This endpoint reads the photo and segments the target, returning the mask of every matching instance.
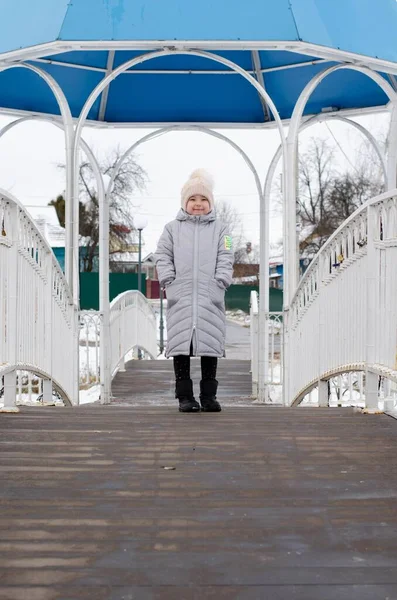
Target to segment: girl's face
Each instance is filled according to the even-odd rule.
[[[187,203],[186,208],[186,213],[193,215],[207,215],[210,211],[210,203],[206,197],[198,194],[190,197]]]

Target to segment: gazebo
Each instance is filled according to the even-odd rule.
[[[161,3],[154,0],[35,0],[4,0],[0,25],[0,113],[14,115],[17,119],[1,131],[0,136],[19,123],[31,119],[47,120],[64,129],[66,160],[66,277],[77,307],[79,302],[78,275],[78,167],[80,150],[91,160],[97,181],[101,217],[100,264],[100,293],[103,337],[101,346],[102,400],[107,403],[110,393],[110,376],[106,354],[109,311],[108,274],[108,197],[112,188],[112,180],[106,187],[92,152],[82,137],[84,127],[148,127],[158,129],[129,148],[127,155],[140,144],[167,131],[191,129],[217,137],[232,145],[241,154],[254,176],[258,191],[261,219],[259,399],[267,399],[268,255],[269,201],[271,184],[278,162],[282,160],[284,206],[285,318],[298,283],[296,231],[296,185],[298,138],[300,129],[320,119],[340,119],[360,129],[373,144],[382,161],[387,189],[396,188],[397,148],[397,45],[394,40],[397,27],[397,3],[393,0],[254,0],[244,3],[234,0],[202,0],[199,4],[170,0]],[[280,136],[280,148],[270,166],[264,185],[247,154],[223,133],[221,128],[277,128]],[[387,110],[391,115],[387,157],[383,155],[373,136],[349,117],[362,113]]]

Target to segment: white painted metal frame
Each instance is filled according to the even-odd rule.
[[[352,52],[295,40],[276,41],[240,40],[172,40],[157,41],[159,40],[98,40],[92,41],[84,40],[66,41],[61,40],[6,52],[0,55],[0,62],[7,64],[16,61],[33,60],[58,53],[69,52],[75,50],[132,50],[153,51],[158,50],[160,44],[164,48],[186,51],[192,48],[210,51],[245,50],[282,50],[307,55],[311,57],[315,56],[317,60],[321,59],[334,62],[347,62],[359,66],[366,65],[372,69],[383,72],[397,75],[397,67],[395,62],[359,54]]]
[[[83,108],[75,131],[74,148],[74,166],[76,173],[78,168],[78,155],[79,141],[90,110],[97,98],[118,75],[137,65],[158,57],[170,55],[188,55],[204,57],[224,65],[240,74],[255,88],[272,113],[278,127],[282,146],[285,148],[285,136],[282,123],[276,108],[271,98],[258,81],[238,65],[220,56],[206,52],[193,50],[165,50],[139,56],[126,62],[105,77],[89,96]],[[111,386],[110,365],[107,355],[108,349],[105,340],[109,340],[109,292],[108,288],[109,268],[109,235],[108,226],[109,218],[107,197],[100,211],[100,221],[101,225],[99,249],[100,255],[100,309],[102,316],[102,329],[104,337],[104,344],[101,343],[101,382],[103,379],[102,402],[106,403],[110,402],[110,390]],[[74,227],[74,249],[78,244],[78,226]],[[268,267],[262,281],[262,293],[266,295],[265,291],[266,279],[268,275]],[[74,224],[78,223],[78,202],[74,209]],[[78,198],[78,181],[76,176],[74,181],[75,189],[74,197]],[[99,190],[100,198],[103,193],[103,182]],[[74,290],[77,290],[77,279],[74,283]],[[261,238],[268,241],[268,237],[262,238],[261,230]],[[261,336],[262,343],[265,336]],[[265,261],[261,260],[261,264]]]
[[[60,106],[65,132],[67,155],[67,205],[68,209],[67,224],[67,254],[66,259],[68,280],[73,292],[75,303],[78,302],[79,247],[78,240],[78,154],[82,130],[86,122],[89,111],[96,99],[118,75],[126,73],[132,67],[157,57],[172,54],[187,54],[204,57],[222,64],[244,77],[258,92],[264,103],[270,108],[279,131],[282,147],[285,206],[284,211],[285,232],[284,236],[285,256],[285,292],[287,309],[297,284],[296,253],[296,220],[295,213],[297,138],[304,108],[310,95],[323,79],[334,71],[341,69],[352,69],[364,73],[376,81],[389,97],[393,110],[392,115],[388,165],[387,169],[389,189],[396,184],[397,133],[397,97],[392,87],[377,73],[366,67],[361,66],[363,62],[370,66],[392,74],[397,73],[397,69],[394,63],[373,59],[331,49],[322,49],[313,45],[301,43],[244,43],[253,51],[269,48],[284,49],[322,56],[324,59],[335,60],[347,59],[356,64],[338,65],[325,70],[313,79],[306,87],[299,99],[291,119],[288,137],[286,141],[281,121],[273,102],[260,83],[249,73],[234,63],[217,55],[201,50],[193,50],[186,46],[186,42],[171,42],[169,48],[136,57],[109,73],[90,95],[83,109],[74,132],[73,122],[67,102],[60,88],[50,76],[39,68],[29,64],[6,62],[14,60],[18,54],[32,58],[40,56],[40,52],[58,49],[59,52],[76,48],[75,43],[65,45],[58,42],[36,48],[33,55],[31,49],[22,50],[2,56],[0,65],[4,65],[0,69],[21,67],[30,69],[45,79],[53,91]],[[101,173],[96,173],[100,203],[102,207],[101,216],[100,264],[102,268],[100,276],[102,281],[101,294],[104,342],[108,338],[109,312],[108,286],[104,284],[108,274],[108,208]],[[100,49],[126,49],[129,43],[123,42],[88,43],[87,48],[94,49],[96,43]],[[221,45],[225,50],[225,42],[206,42],[203,47],[219,50]],[[103,373],[109,371],[109,365],[104,352]],[[145,50],[154,48],[152,42],[139,44]],[[264,239],[266,218],[261,223],[261,239]],[[268,275],[268,263],[262,253],[261,261],[265,266]],[[103,397],[108,399],[110,389],[105,386]],[[241,43],[232,42],[230,47],[241,48]],[[259,329],[264,333],[266,325]],[[266,311],[259,311],[262,316]],[[80,49],[84,46],[79,42]],[[262,370],[266,371],[265,363]],[[261,202],[261,207],[267,203]]]
[[[321,249],[305,273],[291,304],[289,317],[290,357],[290,396],[288,404],[297,403],[314,387],[319,387],[320,406],[328,405],[326,380],[340,373],[352,371],[366,371],[366,404],[369,409],[378,410],[378,381],[379,375],[397,382],[396,352],[397,342],[397,307],[395,299],[397,295],[397,280],[395,276],[397,261],[397,188],[368,201],[346,220]]]
[[[104,122],[87,120],[84,127],[96,129],[104,129],[108,128],[117,129],[157,129],[179,125],[184,125],[187,123],[163,122],[127,122],[123,123],[113,122]],[[227,129],[230,130],[265,130],[278,128],[276,122],[272,120],[264,123],[249,123],[235,122],[231,123],[213,122],[191,122],[189,125],[202,127],[219,130]],[[375,107],[356,109],[341,109],[338,114],[345,117],[353,117],[388,113],[390,109],[388,104]],[[0,108],[0,115],[19,117],[33,117],[55,121],[60,119],[55,115],[49,116],[44,113],[15,109]],[[283,124],[287,127],[291,119],[283,119]],[[310,118],[310,116],[305,116],[303,120]],[[76,123],[77,119],[73,117],[73,122]]]
[[[274,403],[273,398],[270,398],[270,388],[276,386],[280,389],[277,395],[277,400],[281,395],[283,380],[283,337],[284,333],[283,318],[283,312],[274,312],[268,313],[268,325],[267,329],[268,337],[265,345],[267,370],[265,384],[266,395],[264,399],[259,397],[259,362],[260,358],[259,353],[259,310],[258,293],[255,291],[251,291],[250,298],[250,333],[251,355],[252,398],[257,398],[254,404]],[[280,349],[278,353],[275,342],[278,335]]]
[[[157,324],[155,311],[145,296],[140,292],[135,290],[122,293],[113,300],[110,306],[110,334],[111,350],[110,354],[111,376],[113,379],[118,370],[124,370],[125,358],[128,352],[135,348],[140,348],[154,360],[157,358],[158,351],[157,346]]]
[[[108,185],[107,195],[112,187],[114,181],[121,166],[128,156],[142,144],[159,136],[175,131],[197,131],[211,136],[225,142],[233,148],[241,155],[254,177],[258,193],[260,208],[260,225],[261,229],[260,238],[260,256],[263,257],[260,261],[260,282],[264,282],[260,286],[260,301],[265,309],[259,315],[259,345],[261,349],[260,356],[258,399],[266,403],[268,396],[266,389],[267,369],[268,362],[265,357],[268,355],[268,323],[265,317],[268,313],[269,305],[268,291],[269,287],[269,272],[268,268],[269,256],[269,235],[270,225],[269,206],[265,203],[260,180],[259,175],[247,154],[243,151],[241,147],[228,137],[218,132],[196,125],[177,125],[152,132],[141,138],[128,148],[118,161]]]
[[[96,183],[97,187],[100,215],[102,215],[102,219],[100,223],[100,232],[109,225],[103,220],[106,215],[106,207],[104,183],[98,162],[89,146],[82,137],[80,139],[80,146],[86,155],[87,159],[91,165]],[[63,125],[61,121],[53,119],[46,119],[39,117],[23,117],[6,125],[0,132],[0,138],[17,125],[30,120],[35,120],[49,123],[54,125],[63,130]],[[73,378],[75,385],[75,391],[77,397],[78,395],[79,363],[79,346],[77,346],[75,354],[74,373]],[[72,289],[74,290],[74,303],[77,308],[79,305],[78,285],[74,285]],[[101,366],[102,372],[106,372],[107,357],[106,352],[101,353],[101,359],[105,362]],[[77,262],[76,270],[69,275],[78,282],[79,265]],[[73,248],[69,248],[69,264],[72,264],[73,256]],[[103,343],[105,344],[106,330],[102,327],[100,327],[101,335],[104,336]],[[66,243],[65,252],[65,262],[67,257],[68,248]],[[70,170],[71,161],[67,165],[67,170]],[[66,236],[68,229],[68,223],[66,223]],[[73,225],[69,223],[69,229]],[[79,256],[79,250],[75,255]],[[78,231],[78,221],[77,223],[77,233]],[[104,394],[104,389],[101,393]]]
[[[389,152],[387,185],[388,189],[394,188],[396,184],[397,165],[395,159],[397,155],[397,95],[392,86],[379,74],[366,67],[349,64],[331,66],[321,72],[308,83],[300,95],[292,115],[287,138],[287,153],[286,160],[287,172],[285,193],[284,197],[286,203],[284,207],[286,221],[284,237],[287,245],[284,251],[287,260],[284,266],[287,281],[284,285],[285,306],[287,310],[296,289],[298,281],[296,231],[296,218],[297,170],[298,138],[304,109],[311,95],[324,79],[334,73],[341,70],[352,70],[362,73],[377,83],[388,97],[392,108],[392,116],[391,123],[393,129],[391,135],[392,151]]]
[[[66,98],[61,88],[58,84],[55,79],[42,69],[31,64],[22,63],[2,65],[0,61],[0,73],[6,70],[14,68],[21,68],[30,70],[44,80],[53,94],[58,104],[61,114],[61,119],[65,137],[66,165],[66,186],[65,195],[66,221],[67,225],[66,230],[65,269],[66,279],[72,291],[73,289],[73,281],[71,255],[73,250],[72,237],[73,220],[72,216],[73,200],[72,193],[74,172],[72,168],[74,130],[72,115]]]
[[[52,382],[67,403],[78,404],[73,375],[73,364],[76,347],[77,329],[77,313],[65,278],[48,244],[24,208],[13,195],[0,189],[0,222],[1,226],[0,245],[0,331],[0,375],[4,375],[5,383],[5,408],[15,408],[16,396],[16,370],[29,370],[46,380]],[[45,394],[51,398],[52,385],[45,385]]]
[[[299,130],[299,134],[307,128],[319,122],[336,120],[344,122],[352,126],[362,133],[367,138],[374,149],[380,161],[385,182],[387,186],[387,169],[385,157],[378,143],[372,134],[362,125],[337,113],[327,113],[312,117],[302,123]],[[273,158],[268,169],[263,191],[263,195],[264,211],[269,212],[270,208],[270,200],[275,173],[280,159],[282,155],[282,146],[280,145]],[[264,372],[264,401],[268,402],[267,377],[269,371],[266,354],[264,358],[265,363],[263,368]],[[266,321],[263,331],[266,340],[269,336],[268,331],[269,312],[268,299],[265,305]],[[288,378],[288,364],[284,362],[283,377],[284,383]],[[287,403],[284,384],[283,388],[284,402]],[[267,218],[263,221],[267,223],[271,220]],[[269,255],[264,257],[269,263]],[[269,235],[267,231],[265,235]]]
[[[137,348],[141,349],[152,359],[156,359],[158,353],[157,348],[157,336],[156,315],[151,305],[144,295],[135,290],[122,293],[113,300],[110,306],[110,335],[108,357],[109,357],[111,380],[117,372],[125,370],[125,360],[128,353],[132,350]],[[82,354],[80,377],[80,385],[84,386],[101,383],[100,373],[102,336],[101,332],[102,320],[99,311],[90,310],[80,312],[80,344],[83,349]]]
[[[391,125],[390,136],[391,144],[389,150],[387,168],[387,190],[396,187],[397,172],[397,95],[392,86],[379,74],[366,67],[349,64],[343,64],[328,68],[321,72],[308,83],[302,92],[294,109],[291,119],[287,138],[285,162],[286,170],[284,196],[284,304],[286,329],[285,334],[285,342],[286,346],[284,368],[284,398],[286,402],[291,397],[290,380],[291,363],[292,357],[289,346],[289,307],[298,284],[298,266],[296,216],[297,180],[298,172],[298,137],[301,126],[303,112],[310,96],[325,78],[338,71],[347,69],[357,71],[371,78],[384,92],[390,100],[391,112]]]
[[[259,313],[259,358],[259,382],[257,395],[260,402],[268,402],[268,393],[266,383],[268,375],[268,352],[269,326],[268,322],[269,302],[269,245],[270,221],[269,202],[265,200],[260,181],[259,175],[250,159],[240,146],[228,137],[218,132],[200,126],[186,125],[175,125],[148,134],[137,141],[121,156],[108,185],[109,191],[122,164],[131,153],[142,144],[161,135],[174,131],[194,131],[201,132],[226,142],[240,154],[253,174],[258,193],[260,209],[260,291],[260,305],[264,308]]]

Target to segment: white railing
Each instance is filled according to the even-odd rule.
[[[110,329],[111,351],[110,363],[112,376],[119,370],[124,369],[124,362],[126,354],[135,347],[141,349],[153,359],[157,357],[158,352],[157,341],[156,316],[154,310],[144,295],[140,292],[134,290],[125,292],[116,297],[111,303],[110,308]]]
[[[44,380],[44,394],[47,400],[52,398],[52,387],[59,392],[67,403],[78,403],[77,366],[77,311],[74,306],[65,278],[51,249],[32,220],[23,207],[13,196],[0,189],[0,376],[4,378],[4,406],[13,408],[16,402],[17,380],[16,371],[25,370],[33,372]]]
[[[348,218],[320,250],[301,280],[287,316],[287,375],[285,399],[287,404],[298,403],[313,387],[319,387],[319,405],[328,405],[328,380],[339,373],[359,371],[365,371],[365,395],[367,407],[377,409],[379,375],[397,382],[396,348],[397,341],[397,189],[369,201]]]
[[[121,294],[114,299],[110,306],[110,330],[109,334],[110,344],[110,369],[113,378],[118,370],[124,371],[126,357],[135,349],[142,350],[145,355],[155,360],[158,354],[156,316],[154,310],[144,295],[137,291],[131,290]],[[100,383],[100,356],[101,320],[99,311],[81,311],[80,316],[80,387],[86,387]]]
[[[265,370],[265,384],[267,388],[269,402],[281,402],[283,375],[283,312],[270,312],[268,316],[266,330],[268,334],[268,341],[269,355]],[[250,324],[251,358],[252,395],[255,399],[258,395],[259,361],[259,299],[257,291],[251,291],[250,302]]]
[[[100,333],[101,321],[99,311],[91,310],[84,310],[79,313],[80,317],[79,346],[79,380],[80,388],[87,388],[100,383]]]

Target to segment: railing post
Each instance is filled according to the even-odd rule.
[[[160,354],[163,354],[164,350],[164,318],[163,314],[164,308],[164,289],[162,285],[160,283],[160,319],[159,323],[160,331],[159,348]]]
[[[285,406],[290,406],[292,399],[290,395],[291,393],[291,371],[290,352],[291,350],[289,341],[290,339],[290,335],[289,331],[290,325],[290,312],[288,309],[284,309],[283,312],[284,333],[283,340],[283,346],[282,350],[283,356],[283,374],[282,397],[282,404]]]
[[[329,405],[328,383],[328,381],[326,380],[319,380],[318,385],[318,401],[319,407],[328,407]]]
[[[378,376],[371,371],[370,367],[376,363],[376,355],[377,317],[377,313],[379,306],[379,266],[377,263],[377,251],[375,245],[375,238],[377,234],[376,228],[377,224],[377,211],[375,206],[370,205],[367,209],[367,253],[366,276],[366,294],[367,298],[366,315],[366,369],[365,398],[366,408],[373,411],[378,409]]]
[[[378,386],[379,376],[372,372],[367,369],[365,375],[365,402],[367,410],[372,412],[378,410]]]
[[[45,314],[45,346],[44,350],[45,356],[45,368],[52,378],[53,376],[53,365],[52,361],[53,353],[53,313],[52,309],[53,305],[53,280],[52,257],[51,253],[47,251],[45,259],[46,283]],[[52,398],[52,380],[44,379],[43,382],[43,401],[47,402],[51,402]]]
[[[6,410],[18,412],[18,408],[16,406],[16,369],[14,369],[4,374],[4,409]]]
[[[15,203],[10,203],[9,221],[8,226],[10,230],[10,234],[12,245],[9,252],[8,271],[8,320],[7,334],[8,339],[7,344],[9,348],[8,361],[14,369],[4,375],[4,408],[10,410],[17,410],[16,405],[16,368],[18,360],[18,352],[17,348],[18,340],[18,271],[19,235],[19,222],[18,207]]]
[[[126,326],[125,321],[126,307],[125,305],[126,303],[124,298],[121,307],[121,313],[119,321],[119,337],[120,351],[121,359],[119,365],[119,372],[126,372],[125,365],[125,359],[126,351],[125,336]]]
[[[72,396],[71,400],[72,404],[78,406],[79,404],[79,395],[80,373],[80,354],[79,331],[79,315],[78,306],[73,305],[73,321],[72,325],[73,329],[73,346],[74,350],[73,371],[74,382],[73,387],[73,391],[74,397]]]
[[[50,403],[52,402],[52,381],[48,379],[44,379],[43,382],[43,402]]]
[[[250,320],[251,342],[251,365],[252,387],[252,396],[256,399],[258,396],[258,376],[259,358],[258,354],[259,348],[259,334],[258,311],[258,296],[257,292],[253,291],[251,293]]]

